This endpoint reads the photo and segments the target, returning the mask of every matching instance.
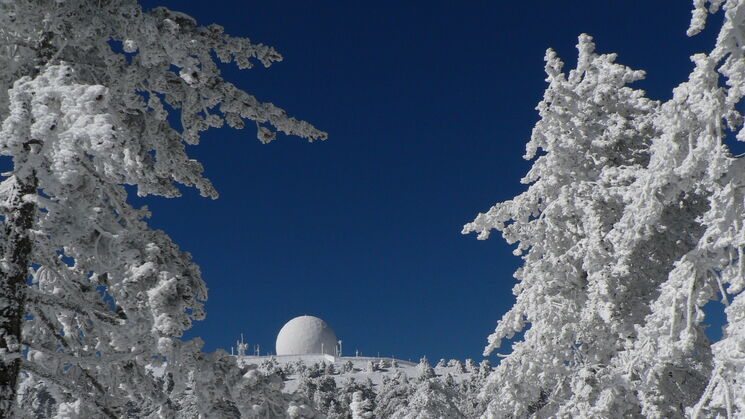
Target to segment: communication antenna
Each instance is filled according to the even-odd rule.
[[[244,338],[242,332],[241,335],[241,340],[236,342],[237,344],[237,350],[238,356],[242,357],[246,355],[246,349],[247,351],[249,345],[248,344],[244,342]]]

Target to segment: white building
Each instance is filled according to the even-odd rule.
[[[246,346],[238,353],[243,362],[259,362],[266,359],[275,359],[278,363],[283,364],[300,360],[308,364],[317,362],[340,363],[351,361],[355,364],[371,361],[377,362],[384,360],[392,364],[399,364],[403,366],[412,366],[416,364],[409,362],[387,357],[366,357],[358,356],[346,357],[342,356],[342,341],[338,339],[333,329],[323,320],[315,316],[303,315],[290,320],[280,329],[276,341],[276,355],[259,356],[258,354],[251,356],[244,356]]]
[[[341,351],[340,344],[332,328],[323,320],[317,317],[305,315],[294,318],[285,324],[279,332],[276,341],[276,356],[297,355],[324,354],[335,356],[339,356]]]

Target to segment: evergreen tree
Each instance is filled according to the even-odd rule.
[[[459,410],[465,417],[472,418],[481,417],[484,413],[486,409],[486,400],[482,394],[485,387],[486,381],[488,374],[477,373],[473,373],[458,384],[458,397],[454,400]]]
[[[349,419],[352,417],[351,405],[355,394],[360,393],[363,399],[369,402],[374,409],[376,393],[371,381],[364,381],[361,382],[351,377],[346,379],[338,386],[334,401],[336,405],[333,413],[330,408],[326,413],[330,418],[333,417]]]
[[[372,373],[376,371],[377,371],[377,366],[372,360],[368,360],[366,364],[366,372]]]
[[[353,372],[354,371],[354,367],[352,362],[348,360],[342,364],[342,372],[345,373]]]
[[[590,37],[582,35],[578,43],[579,56],[577,68],[566,75],[562,72],[563,64],[550,49],[546,55],[547,91],[538,108],[541,118],[534,129],[525,158],[536,160],[523,182],[531,184],[527,191],[511,200],[498,204],[464,228],[464,232],[477,231],[481,239],[487,238],[491,229],[501,230],[509,243],[519,243],[515,254],[523,254],[524,265],[514,275],[520,282],[514,289],[518,302],[499,322],[484,354],[489,354],[500,345],[501,340],[525,329],[524,340],[514,344],[512,353],[501,362],[488,386],[493,399],[489,412],[497,416],[520,415],[530,411],[551,414],[561,401],[572,396],[567,383],[587,364],[607,363],[622,342],[634,333],[633,325],[642,321],[645,311],[634,299],[638,291],[653,287],[645,279],[611,269],[615,256],[607,235],[623,214],[625,189],[635,180],[637,172],[647,164],[650,138],[657,134],[652,120],[659,105],[643,97],[643,92],[625,86],[642,78],[644,74],[615,63],[615,55],[597,55]],[[629,318],[627,314],[631,307],[636,309]]]
[[[336,381],[331,377],[325,375],[318,378],[316,382],[316,389],[312,398],[315,408],[322,412],[327,412],[333,403],[336,403],[337,391]]]
[[[466,369],[468,373],[477,373],[479,369],[478,365],[476,364],[474,360],[469,358],[470,359],[466,359]]]
[[[154,406],[169,406],[165,391],[158,389],[147,368],[171,368],[180,349],[178,338],[194,321],[202,318],[206,289],[197,266],[163,232],[150,229],[145,220],[149,212],[128,205],[125,185],[135,185],[138,195],[178,196],[178,184],[196,187],[203,196],[217,197],[214,187],[202,175],[202,165],[186,156],[186,144],[198,144],[201,131],[226,124],[241,129],[246,119],[257,123],[259,139],[265,143],[275,138],[273,129],[311,139],[325,138],[325,134],[270,104],[265,104],[222,78],[215,59],[249,69],[253,59],[266,66],[282,58],[273,48],[225,35],[220,25],[198,26],[192,17],[160,7],[144,12],[134,0],[95,2],[84,0],[7,0],[0,2],[0,155],[12,157],[13,167],[0,186],[0,213],[3,217],[0,284],[0,417],[11,417],[20,378],[28,377],[27,390],[42,380],[58,402],[58,414],[70,417],[125,417],[130,405],[148,397]],[[180,116],[181,127],[174,127],[168,115]]]
[[[434,369],[430,365],[425,355],[420,360],[419,364],[417,366],[418,375],[417,380],[426,380],[432,378],[436,376]]]
[[[417,385],[409,397],[407,403],[399,408],[391,417],[398,419],[439,419],[444,418],[455,419],[464,417],[457,407],[455,401],[458,397],[457,391],[444,385],[438,378],[431,378],[418,381]]]
[[[374,416],[378,418],[387,418],[391,417],[399,411],[405,409],[409,398],[412,392],[412,386],[409,380],[403,372],[399,370],[391,377],[385,376],[375,396],[375,403]]]
[[[353,394],[353,398],[350,404],[350,408],[352,415],[352,419],[365,419],[374,417],[373,414],[373,405],[369,399],[365,399],[362,392],[358,391]]]
[[[461,374],[466,372],[466,370],[463,364],[460,360],[452,360],[450,365],[456,373],[457,373]]]
[[[327,375],[334,375],[337,373],[334,363],[330,363],[326,365],[324,372]]]
[[[483,360],[479,365],[478,373],[479,377],[485,378],[486,377],[491,374],[492,370],[491,362],[488,360]]]
[[[731,155],[724,141],[726,133],[738,131],[737,138],[745,141],[739,107],[745,94],[745,29],[745,6],[734,0],[696,1],[689,35],[702,30],[708,13],[724,8],[724,24],[712,53],[692,56],[694,67],[688,81],[675,88],[672,100],[660,105],[643,98],[643,93],[624,86],[642,76],[613,62],[613,55],[595,55],[589,37],[580,37],[578,67],[566,77],[561,72],[561,64],[552,52],[546,55],[549,87],[539,109],[542,117],[528,146],[528,159],[543,149],[524,181],[531,184],[526,193],[496,206],[465,227],[464,232],[476,231],[485,239],[491,229],[499,229],[510,243],[518,242],[517,254],[523,254],[524,266],[517,271],[516,304],[500,321],[486,351],[490,352],[519,331],[526,333],[490,376],[484,393],[490,398],[487,416],[671,417],[738,417],[745,414],[745,360],[743,253],[745,230],[743,159]],[[712,346],[705,334],[703,306],[713,299],[728,305],[724,338]]]

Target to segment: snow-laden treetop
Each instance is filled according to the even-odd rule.
[[[254,121],[258,128],[258,138],[263,142],[273,141],[276,131],[313,139],[326,139],[326,134],[307,123],[288,116],[285,111],[269,103],[264,103],[221,77],[218,63],[236,63],[240,69],[251,68],[255,61],[267,67],[283,58],[271,47],[227,35],[219,25],[199,26],[191,16],[162,7],[145,12],[134,0],[89,1],[85,0],[45,1],[3,0],[0,4],[0,74],[0,120],[4,119],[9,110],[7,91],[20,77],[37,74],[47,64],[70,62],[68,78],[82,84],[106,86],[99,94],[106,99],[110,116],[106,122],[130,151],[130,159],[139,161],[138,194],[178,195],[171,181],[197,187],[203,195],[216,197],[216,190],[201,176],[202,166],[187,157],[183,144],[198,144],[200,131],[226,124],[234,128],[243,128],[246,120]],[[10,149],[2,154],[14,154]]]

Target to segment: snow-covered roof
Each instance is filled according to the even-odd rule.
[[[277,337],[276,344],[276,355],[283,355],[322,354],[336,355],[337,339],[333,329],[323,320],[317,317],[305,315],[294,318],[285,324],[280,331]]]

